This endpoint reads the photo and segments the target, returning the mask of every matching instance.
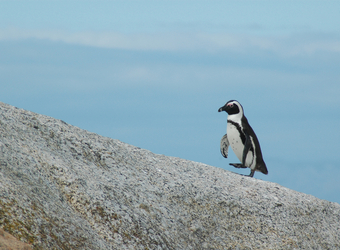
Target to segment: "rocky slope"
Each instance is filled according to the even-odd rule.
[[[340,249],[340,205],[288,189],[277,184],[241,176],[225,170],[199,163],[157,154],[71,126],[59,120],[0,103],[0,227],[20,240],[32,245],[34,249],[308,249]]]

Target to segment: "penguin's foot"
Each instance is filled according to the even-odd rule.
[[[251,170],[251,173],[248,175],[243,175],[242,173],[242,176],[249,177],[253,177],[255,172],[256,171]]]
[[[252,177],[253,177],[255,172],[254,170],[251,170],[250,174],[247,176]]]
[[[236,168],[247,168],[247,167],[240,163],[231,163],[228,165],[234,166]]]

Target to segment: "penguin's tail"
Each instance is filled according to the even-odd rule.
[[[262,173],[267,175],[268,173],[268,171],[265,163],[263,161],[262,163],[257,165],[257,170],[261,172],[262,172]]]

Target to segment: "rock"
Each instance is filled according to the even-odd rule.
[[[83,130],[56,119],[20,109],[0,103],[0,227],[20,240],[33,245],[33,249],[295,249],[340,249],[340,205],[288,189],[277,184],[243,176],[218,168],[178,158],[161,155]]]

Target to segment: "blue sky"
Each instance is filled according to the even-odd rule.
[[[54,117],[84,129],[162,154],[196,161],[240,173],[248,174],[249,170],[237,170],[227,164],[239,161],[231,151],[230,158],[224,160],[219,151],[219,141],[225,132],[227,115],[216,111],[229,100],[236,99],[244,106],[246,116],[258,136],[269,172],[268,176],[256,173],[255,178],[275,182],[295,190],[340,203],[339,165],[340,85],[340,30],[340,1],[99,1],[1,1],[0,2],[0,101],[28,110]]]

